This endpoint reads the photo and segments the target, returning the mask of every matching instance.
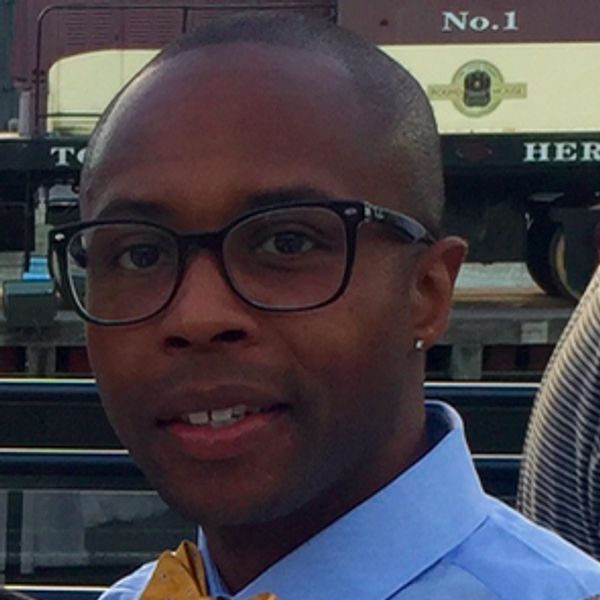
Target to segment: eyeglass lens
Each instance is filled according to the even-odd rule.
[[[169,298],[177,281],[178,263],[178,251],[175,239],[165,231],[155,227],[136,224],[93,225],[81,231],[72,238],[68,247],[68,271],[71,288],[84,312],[97,319],[124,321],[142,318],[156,312]]]

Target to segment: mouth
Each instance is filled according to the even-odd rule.
[[[265,448],[281,435],[285,435],[290,425],[290,419],[284,417],[292,411],[290,406],[278,403],[263,405],[237,403],[222,407],[184,412],[175,417],[157,422],[159,426],[184,454],[195,459],[206,460],[220,460],[243,455],[258,447]]]
[[[217,429],[233,425],[249,416],[283,411],[288,408],[281,404],[264,407],[249,406],[244,404],[235,404],[237,405],[221,408],[195,411],[182,414],[178,420],[183,423],[200,427],[205,426]]]

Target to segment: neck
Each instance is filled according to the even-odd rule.
[[[398,450],[398,443],[394,443],[396,460],[390,465],[387,460],[369,461],[369,469],[358,469],[355,475],[320,495],[312,501],[290,514],[271,521],[233,526],[204,525],[203,529],[211,555],[225,584],[232,593],[238,592],[265,570],[383,487],[421,457],[429,448],[423,416],[420,426],[415,428],[401,440],[404,452]]]

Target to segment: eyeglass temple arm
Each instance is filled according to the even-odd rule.
[[[365,220],[377,222],[392,228],[399,232],[407,241],[412,243],[423,242],[429,244],[435,243],[436,239],[428,230],[427,228],[415,219],[409,216],[389,209],[366,203],[365,206]]]

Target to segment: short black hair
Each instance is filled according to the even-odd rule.
[[[263,14],[253,11],[249,14],[240,13],[231,17],[213,19],[167,46],[143,70],[161,65],[183,53],[200,50],[204,47],[246,42],[291,48],[325,55],[339,62],[348,72],[359,99],[372,125],[365,147],[386,160],[386,165],[390,165],[389,177],[400,182],[409,179],[410,191],[410,212],[422,221],[435,234],[439,235],[444,205],[444,190],[439,137],[431,105],[421,87],[408,71],[374,44],[326,19],[318,19],[298,14],[272,13]],[[92,162],[98,133],[109,118],[112,110],[125,88],[111,103],[98,123],[88,147],[89,162]],[[399,189],[399,196],[404,196],[407,191]]]

